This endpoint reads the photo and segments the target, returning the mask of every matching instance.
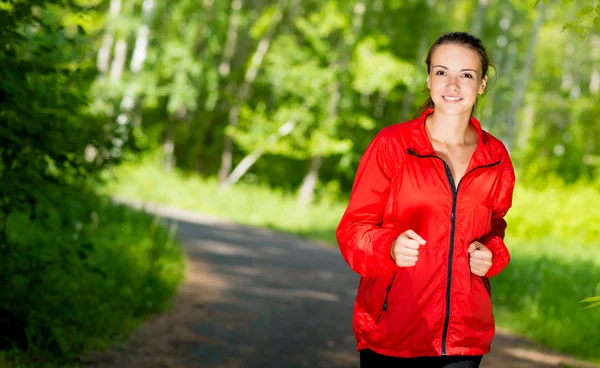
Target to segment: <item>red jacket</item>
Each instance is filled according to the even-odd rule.
[[[401,357],[453,355],[480,355],[488,353],[495,330],[488,277],[494,276],[507,266],[511,257],[503,241],[506,224],[504,217],[511,205],[515,179],[513,167],[506,148],[500,141],[481,129],[479,122],[472,117],[471,124],[479,134],[478,144],[464,176],[455,191],[451,171],[435,152],[425,131],[425,117],[434,110],[429,109],[418,119],[384,128],[373,140],[362,157],[358,168],[348,206],[337,229],[337,238],[342,255],[353,270],[361,275],[354,311],[354,329],[358,350],[369,348],[380,354]],[[407,229],[412,229],[428,242],[420,247],[417,264],[413,267],[398,267],[390,256],[391,243]],[[493,252],[493,263],[485,278],[470,273],[467,248],[477,239]]]

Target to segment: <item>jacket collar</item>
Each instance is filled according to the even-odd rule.
[[[471,116],[470,125],[477,131],[478,137],[478,144],[469,164],[468,170],[477,167],[491,165],[501,161],[501,157],[493,146],[490,138],[488,134],[484,134],[479,121],[475,118]],[[413,121],[411,140],[408,149],[421,156],[437,155],[428,137],[425,125],[426,117],[433,113],[433,108],[428,108],[422,115]]]

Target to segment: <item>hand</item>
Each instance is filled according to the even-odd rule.
[[[426,244],[425,240],[412,230],[407,230],[395,239],[390,249],[390,255],[399,267],[411,267],[415,265],[418,259],[419,247]]]
[[[470,271],[475,274],[479,276],[484,277],[492,266],[492,252],[485,246],[481,243],[476,241],[471,243],[468,249],[469,257],[469,261]]]

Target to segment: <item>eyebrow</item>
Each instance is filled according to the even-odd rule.
[[[471,71],[476,73],[480,73],[476,70],[472,69],[462,69],[460,70],[461,72],[466,71]],[[442,65],[434,65],[433,68],[439,67],[445,69],[445,70],[449,70],[448,68]]]

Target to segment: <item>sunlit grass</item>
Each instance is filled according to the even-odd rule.
[[[517,187],[512,208],[508,217],[507,243],[512,253],[512,262],[506,270],[492,280],[495,313],[498,327],[512,330],[559,351],[592,361],[600,362],[600,308],[585,310],[579,301],[593,295],[600,295],[600,225],[600,211],[586,210],[582,208],[600,208],[600,193],[584,186],[558,187],[539,190]],[[321,204],[306,208],[298,208],[292,195],[259,186],[240,184],[225,192],[218,191],[216,180],[175,172],[167,174],[155,165],[146,164],[138,166],[125,165],[116,172],[116,179],[104,190],[115,195],[161,203],[223,217],[236,222],[272,228],[307,236],[327,242],[335,246],[335,229],[345,207],[345,203]]]
[[[330,242],[335,242],[335,235],[332,230],[337,226],[344,210],[343,204],[319,204],[302,208],[296,206],[295,198],[280,191],[258,186],[241,183],[226,191],[220,191],[216,179],[202,179],[194,175],[186,175],[180,172],[167,174],[157,167],[152,165],[135,166],[124,165],[119,170],[116,177],[104,190],[115,195],[176,206],[183,209],[194,210],[231,220],[235,222],[280,230]]]

